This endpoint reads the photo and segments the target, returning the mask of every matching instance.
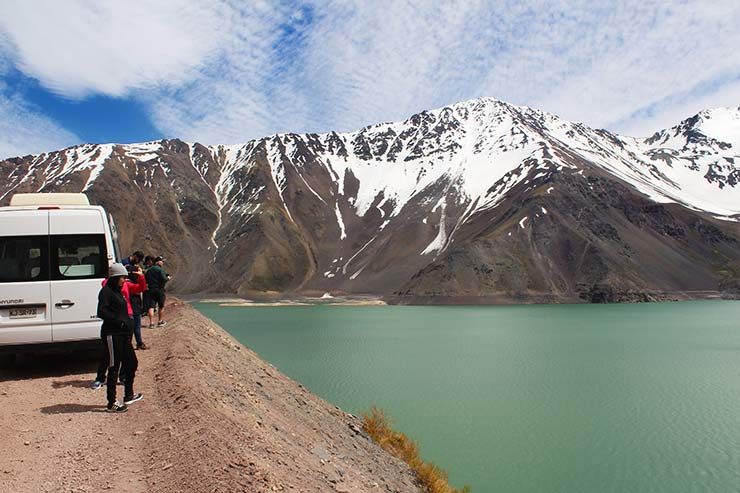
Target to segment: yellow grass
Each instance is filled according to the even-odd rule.
[[[448,473],[433,463],[422,460],[420,456],[418,443],[408,437],[403,433],[393,430],[389,419],[383,411],[374,406],[368,412],[363,413],[364,423],[364,429],[373,440],[390,453],[407,463],[415,474],[422,488],[431,493],[470,493],[470,487],[466,486],[462,489],[454,488],[448,483]]]

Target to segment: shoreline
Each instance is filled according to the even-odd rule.
[[[217,295],[199,294],[181,294],[177,296],[188,302],[212,303],[227,307],[287,307],[310,306],[390,306],[394,305],[407,306],[509,306],[532,305],[593,304],[622,304],[717,300],[740,300],[740,293],[736,293],[708,290],[701,291],[637,292],[617,293],[616,299],[610,301],[596,302],[585,300],[576,296],[557,296],[541,293],[534,293],[518,296],[503,295],[497,296],[454,296],[436,295],[432,296],[392,295],[372,295],[368,294],[325,296],[320,297],[295,294],[287,294],[281,295],[274,293],[265,296],[241,297],[230,294]]]
[[[201,303],[211,303],[226,307],[273,307],[282,306],[286,307],[303,306],[385,306],[389,304],[381,297],[365,295],[349,296],[337,296],[325,295],[320,297],[308,296],[304,296],[282,297],[270,300],[249,298],[242,298],[231,296],[194,297],[180,296],[190,303],[196,302]]]

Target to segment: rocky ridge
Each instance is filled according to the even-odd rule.
[[[611,301],[692,297],[705,292],[734,296],[740,285],[740,109],[710,109],[645,139],[626,137],[567,121],[545,112],[485,98],[417,114],[402,122],[373,125],[352,133],[280,134],[237,145],[206,146],[174,140],[126,145],[88,145],[0,162],[0,204],[8,201],[12,193],[34,191],[83,191],[113,214],[123,235],[123,248],[154,249],[169,256],[179,292],[230,292],[248,296],[263,293],[374,293],[402,300]]]

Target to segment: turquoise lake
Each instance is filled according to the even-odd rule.
[[[740,492],[740,301],[704,301],[668,303],[607,305],[461,306],[349,306],[227,307],[197,302],[194,306],[272,364],[316,394],[356,415],[376,404],[387,411],[399,429],[420,442],[423,456],[446,469],[454,486],[470,485],[475,492]]]

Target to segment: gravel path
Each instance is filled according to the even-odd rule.
[[[175,301],[168,313],[170,324],[164,329],[144,330],[145,340],[152,349],[137,352],[140,364],[135,391],[145,393],[142,401],[132,404],[126,414],[112,415],[104,412],[105,390],[90,390],[96,364],[95,355],[55,355],[21,358],[13,368],[0,370],[0,491],[29,492],[116,490],[126,492],[236,491],[255,492],[287,491],[306,492],[419,492],[410,469],[372,443],[360,429],[360,420],[317,398],[258,357],[188,305]]]

